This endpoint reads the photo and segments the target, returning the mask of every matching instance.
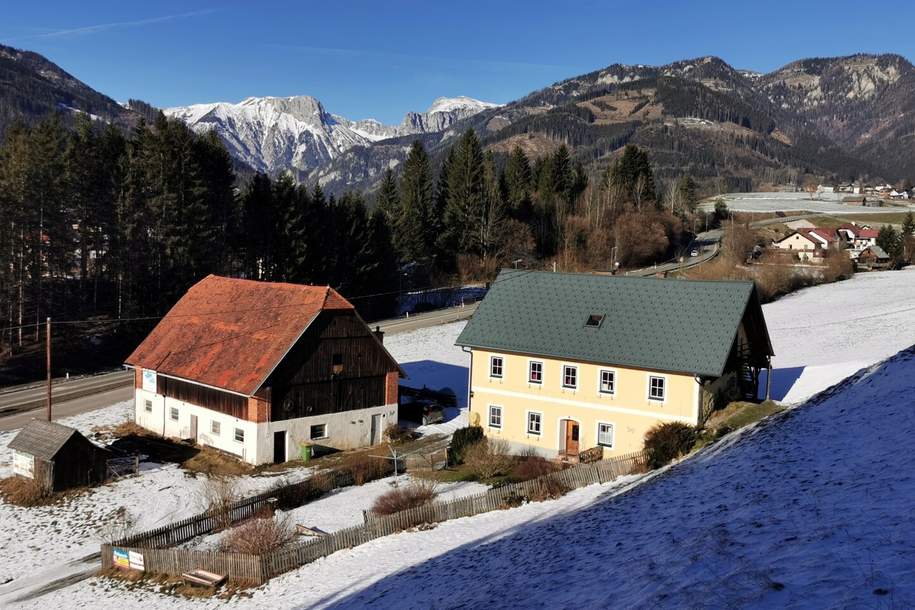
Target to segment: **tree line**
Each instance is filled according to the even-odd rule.
[[[608,269],[614,264],[637,265],[665,257],[682,242],[696,205],[696,184],[686,177],[667,185],[656,183],[646,153],[630,145],[604,170],[583,167],[564,145],[530,158],[519,145],[504,154],[486,150],[473,130],[463,133],[437,163],[417,141],[402,166],[387,171],[370,202],[362,192],[327,196],[318,185],[297,184],[291,177],[256,175],[242,182],[235,173],[231,157],[214,133],[198,134],[179,121],[150,113],[151,120],[128,131],[81,117],[72,128],[53,116],[33,126],[11,126],[0,149],[0,314],[5,321],[4,350],[38,337],[38,327],[47,315],[61,320],[155,318],[164,314],[191,285],[209,273],[272,281],[330,284],[352,299],[368,319],[392,314],[397,291],[410,286],[448,283],[456,279],[490,279],[501,266],[547,267],[556,262],[563,270]]]

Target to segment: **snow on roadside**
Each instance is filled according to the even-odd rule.
[[[798,403],[863,368],[874,364],[915,343],[915,266],[899,271],[860,273],[848,280],[805,289],[763,306],[764,313],[775,353],[772,397],[786,403]]]

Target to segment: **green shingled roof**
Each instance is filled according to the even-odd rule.
[[[491,350],[672,372],[684,372],[704,376],[720,376],[723,372],[741,320],[748,306],[759,307],[753,283],[738,281],[697,281],[602,275],[503,270],[457,340],[457,345]],[[589,327],[585,323],[592,314],[605,316],[598,327]],[[771,354],[767,333],[762,329],[767,345],[763,346]]]

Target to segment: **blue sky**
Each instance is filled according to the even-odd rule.
[[[713,53],[737,67],[767,71],[800,57],[850,54],[856,52],[894,52],[915,59],[915,38],[908,34],[915,21],[915,2],[791,1],[746,2],[724,1],[560,1],[438,2],[337,0],[333,2],[174,1],[130,2],[122,0],[74,2],[40,0],[4,6],[0,26],[0,42],[41,53],[89,85],[120,101],[134,96],[161,107],[211,101],[238,101],[249,96],[310,94],[322,100],[328,110],[356,119],[370,117],[397,123],[408,110],[424,110],[436,96],[468,95],[489,101],[506,102],[561,79],[618,62],[656,64]]]

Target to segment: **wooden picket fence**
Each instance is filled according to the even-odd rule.
[[[101,552],[103,568],[115,567],[113,556],[115,551],[137,557],[145,572],[177,576],[197,568],[223,574],[236,581],[259,585],[276,576],[341,550],[355,547],[365,543],[421,524],[441,522],[516,506],[542,491],[545,479],[552,478],[567,488],[574,489],[597,483],[607,483],[622,475],[645,470],[646,461],[645,452],[636,452],[608,460],[575,466],[528,481],[506,485],[474,495],[443,502],[437,502],[385,516],[367,516],[366,523],[341,530],[259,556],[163,547],[180,544],[200,535],[210,533],[226,522],[225,516],[201,515],[102,546]],[[275,490],[236,503],[231,511],[232,524],[251,517],[283,491]]]

